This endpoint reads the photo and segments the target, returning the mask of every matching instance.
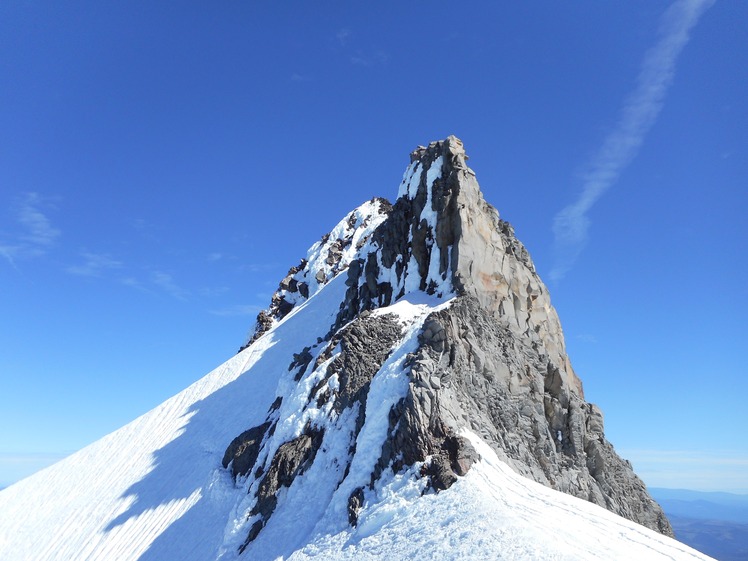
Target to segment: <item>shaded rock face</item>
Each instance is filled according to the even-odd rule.
[[[466,296],[458,299],[450,308],[431,315],[429,328],[424,330],[421,347],[414,359],[411,371],[416,399],[429,404],[418,412],[434,411],[445,426],[466,426],[485,440],[501,458],[521,474],[555,489],[582,498],[667,535],[672,535],[669,523],[659,506],[651,499],[643,483],[634,473],[629,463],[619,457],[604,436],[602,414],[596,406],[585,402],[574,386],[567,383],[553,357],[538,338],[515,336],[512,321],[486,309],[477,298]]]
[[[364,421],[369,385],[403,335],[395,317],[373,312],[418,291],[451,303],[426,317],[419,334],[417,350],[407,356],[401,375],[407,378],[407,392],[389,411],[388,429],[368,485],[353,487],[347,502],[348,522],[355,526],[367,493],[387,469],[396,472],[416,465],[429,490],[444,491],[469,470],[479,456],[461,432],[466,429],[482,438],[517,472],[550,487],[590,501],[666,535],[673,536],[670,524],[628,462],[620,458],[604,436],[602,411],[584,400],[582,385],[567,356],[560,321],[528,253],[510,226],[483,197],[460,140],[453,137],[414,150],[394,204],[376,198],[350,214],[309,251],[309,255],[282,280],[269,309],[261,313],[250,345],[295,307],[310,298],[337,274],[345,275],[346,291],[335,320],[314,348],[298,349],[290,366],[297,382],[317,368],[321,373],[308,396],[309,406],[324,410],[336,424],[351,419],[343,430],[350,440],[340,487],[346,479]],[[241,434],[229,445],[223,462],[237,479],[246,476],[257,501],[250,514],[255,519],[244,547],[257,537],[276,507],[278,491],[303,475],[326,438],[322,427],[311,423],[285,443],[269,445],[279,415],[272,406],[266,422]]]
[[[305,348],[293,354],[294,358],[288,369],[296,382],[315,372],[319,373],[308,392],[303,410],[316,410],[316,418],[323,416],[349,442],[348,451],[335,463],[346,464],[339,486],[346,477],[356,448],[357,437],[364,423],[366,406],[371,381],[390,355],[402,334],[401,326],[393,316],[364,313],[343,328],[323,339],[313,348]],[[273,437],[280,418],[280,407],[283,401],[280,395],[269,409],[265,422],[242,433],[230,443],[224,455],[223,466],[230,469],[235,481],[245,477],[254,502],[247,516],[253,521],[240,551],[244,551],[252,541],[256,539],[276,510],[281,490],[287,488],[311,466],[325,439],[325,429],[314,422],[307,422],[300,434],[285,441]],[[354,525],[357,513],[363,503],[363,487],[352,495],[349,518]],[[351,423],[340,422],[348,418],[352,419]]]

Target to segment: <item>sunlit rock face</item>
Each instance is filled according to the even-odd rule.
[[[524,246],[516,239],[513,229],[483,197],[460,140],[453,136],[413,151],[394,204],[376,198],[348,214],[282,281],[268,309],[260,314],[252,343],[341,274],[346,285],[333,322],[319,333],[316,344],[295,350],[288,368],[296,385],[279,395],[262,424],[249,428],[230,444],[223,463],[239,476],[249,495],[245,516],[249,530],[240,550],[252,546],[283,501],[284,491],[317,462],[337,466],[331,473],[336,494],[344,493],[348,523],[356,526],[359,511],[383,474],[416,468],[427,489],[448,490],[480,457],[464,431],[477,435],[517,472],[546,486],[587,500],[666,535],[672,535],[671,526],[627,461],[620,458],[604,436],[602,411],[584,400],[583,388],[568,359],[559,318]],[[369,392],[384,377],[394,380],[389,406],[383,408],[381,391]],[[398,303],[421,303],[421,314],[404,313]],[[386,417],[375,432],[367,431],[373,412]],[[295,419],[296,431],[275,429],[289,424],[289,415]]]

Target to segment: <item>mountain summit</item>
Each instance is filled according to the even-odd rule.
[[[281,282],[268,308],[259,314],[255,331],[238,355],[156,409],[52,467],[0,493],[0,548],[6,559],[183,559],[406,559],[434,556],[441,559],[629,559],[638,555],[666,559],[705,559],[695,551],[671,539],[673,529],[638,477],[604,437],[601,410],[584,400],[582,385],[570,365],[558,316],[524,246],[516,239],[512,228],[483,197],[460,140],[452,136],[413,151],[394,203],[375,198],[346,215]]]
[[[671,525],[626,461],[620,459],[604,437],[601,410],[584,401],[582,385],[567,357],[559,318],[525,248],[514,236],[513,228],[484,199],[459,138],[451,137],[414,150],[393,206],[377,199],[357,209],[311,250],[308,257],[285,278],[273,298],[273,307],[259,316],[256,337],[312,295],[337,272],[344,270],[346,292],[334,322],[323,341],[312,348],[299,349],[299,361],[289,366],[299,380],[318,372],[319,378],[304,407],[332,404],[333,418],[355,408],[356,422],[350,435],[351,451],[339,460],[347,470],[355,458],[356,440],[365,421],[370,382],[391,356],[402,334],[396,317],[387,314],[387,307],[422,293],[449,304],[432,311],[424,320],[417,338],[417,348],[406,355],[402,368],[409,381],[405,395],[387,411],[389,423],[381,454],[371,469],[369,488],[387,467],[397,471],[418,464],[433,490],[447,489],[479,456],[461,432],[465,428],[480,436],[501,458],[521,474],[550,487],[590,501],[649,528],[672,536]],[[252,441],[258,449],[277,423],[271,414],[262,426],[250,429]],[[306,457],[313,458],[322,442],[311,423],[307,433],[297,436],[309,445]],[[260,490],[282,459],[268,456],[260,468]],[[349,500],[352,519],[363,489],[356,487]],[[249,535],[253,538],[271,513],[265,512]],[[255,447],[243,452],[255,459]],[[228,454],[244,465],[244,456]],[[327,387],[334,376],[334,388]]]

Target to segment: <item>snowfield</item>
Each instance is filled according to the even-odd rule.
[[[347,289],[344,269],[355,253],[345,253],[336,269],[324,261],[330,246],[344,239],[354,240],[350,247],[367,253],[367,238],[382,219],[374,202],[365,204],[337,226],[330,237],[309,249],[308,266],[295,275],[309,286],[309,299],[298,297],[294,308],[253,344],[174,397],[124,427],[54,465],[0,492],[0,561],[197,561],[249,559],[253,561],[387,559],[492,560],[709,559],[688,547],[584,501],[550,489],[515,474],[478,436],[463,430],[482,458],[446,492],[428,492],[418,464],[396,474],[387,468],[372,488],[367,487],[388,433],[389,411],[408,391],[407,356],[417,349],[419,332],[428,314],[450,304],[451,286],[432,261],[428,278],[437,289],[434,297],[422,293],[407,273],[399,280],[406,295],[392,305],[370,313],[392,315],[402,328],[400,339],[371,381],[363,423],[352,448],[357,412],[354,407],[335,414],[330,403],[313,399],[312,392],[322,381],[335,391],[338,377],[324,378],[327,363],[337,355],[303,369],[296,380],[288,366],[305,346],[321,356],[320,339],[334,323]],[[311,466],[278,492],[278,503],[266,525],[242,555],[238,553],[253,522],[252,508],[258,480],[250,475],[236,480],[221,464],[226,448],[238,434],[263,423],[277,397],[282,397],[274,432],[265,440],[259,457],[270,458],[281,444],[299,436],[309,423],[324,430],[322,443]],[[356,527],[349,525],[347,507],[353,489],[366,488]],[[401,192],[408,195],[421,171],[412,166],[403,181]],[[346,473],[344,469],[353,448],[355,453]],[[387,272],[394,284],[395,266]]]
[[[376,313],[396,313],[407,328],[401,345],[371,383],[378,411],[367,411],[367,425],[360,432],[358,446],[369,453],[359,456],[351,470],[354,480],[336,493],[335,482],[318,460],[287,489],[267,527],[242,556],[237,549],[244,537],[247,489],[220,465],[226,447],[237,434],[261,422],[278,392],[289,393],[288,365],[295,350],[315,343],[317,334],[330,327],[346,287],[340,274],[254,344],[176,396],[131,423],[60,462],[0,492],[0,558],[4,561],[130,561],[238,559],[266,560],[421,559],[431,557],[444,560],[527,559],[708,559],[694,550],[589,503],[552,490],[514,474],[477,436],[466,432],[483,459],[446,492],[423,494],[424,481],[416,476],[419,465],[397,475],[389,471],[367,496],[356,528],[349,527],[341,497],[347,498],[355,479],[368,474],[379,453],[387,411],[407,383],[399,367],[426,315],[444,301],[414,296]],[[336,442],[325,442],[332,455]]]

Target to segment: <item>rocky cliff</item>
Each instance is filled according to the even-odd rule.
[[[671,526],[627,461],[620,458],[605,437],[601,410],[585,401],[581,382],[570,365],[559,320],[525,247],[515,238],[513,229],[483,197],[460,140],[453,137],[414,150],[394,204],[376,198],[353,211],[316,245],[281,283],[268,309],[259,315],[256,330],[247,347],[335,279],[344,276],[345,293],[334,321],[313,346],[298,349],[288,368],[297,387],[277,396],[262,424],[249,428],[229,444],[223,463],[248,490],[251,505],[247,510],[249,532],[241,548],[245,548],[261,533],[287,488],[315,462],[320,449],[328,458],[333,441],[326,433],[342,434],[347,445],[334,453],[336,489],[346,489],[348,522],[354,526],[367,493],[385,470],[400,471],[415,465],[431,490],[445,490],[469,470],[478,457],[464,431],[478,435],[516,472],[555,489],[585,499],[664,534],[672,535]],[[404,390],[389,409],[386,429],[377,442],[361,437],[373,378],[397,362]],[[417,301],[420,296],[438,304],[417,325],[417,333],[408,339],[409,323],[390,310],[399,301]],[[276,434],[276,428],[299,416],[306,420],[292,438]],[[369,481],[347,481],[353,463],[368,462]]]

